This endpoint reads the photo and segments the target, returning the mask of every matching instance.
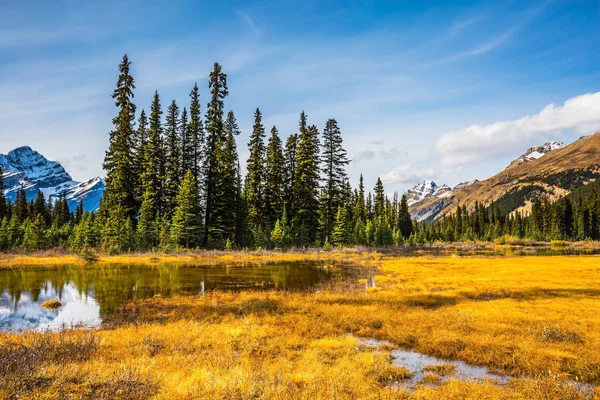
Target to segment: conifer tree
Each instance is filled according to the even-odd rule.
[[[26,193],[22,183],[16,194],[15,207],[14,213],[15,217],[17,223],[23,223],[28,217],[28,205],[26,197]]]
[[[190,109],[189,114],[190,120],[187,129],[187,135],[189,139],[191,170],[199,186],[202,181],[201,172],[203,162],[204,140],[204,130],[200,107],[199,92],[197,84],[194,84],[194,87],[190,93]]]
[[[220,223],[223,216],[223,207],[222,198],[215,198],[216,187],[222,184],[218,173],[220,169],[219,163],[224,141],[225,143],[223,132],[224,125],[223,120],[224,98],[228,95],[227,82],[227,75],[223,73],[220,65],[216,62],[209,78],[209,87],[211,91],[211,98],[207,108],[206,121],[205,159],[204,162],[205,180],[204,184],[205,208],[204,243],[205,247],[210,246],[221,246],[225,241]]]
[[[4,177],[4,173],[1,167],[0,168],[0,222],[1,222],[3,218],[7,216],[7,204],[5,195],[4,190],[5,192]]]
[[[407,198],[406,194],[403,194],[401,200],[398,215],[398,228],[403,238],[408,239],[413,232],[412,218],[409,212]]]
[[[183,246],[187,248],[192,248],[198,246],[200,242],[201,228],[201,219],[199,211],[199,202],[196,183],[192,171],[188,170],[185,175],[176,198],[176,205],[170,229],[171,240],[174,244]]]
[[[264,146],[265,130],[262,121],[262,115],[259,109],[257,108],[254,115],[255,119],[252,133],[248,144],[249,154],[247,162],[247,173],[245,181],[245,189],[247,205],[247,210],[248,226],[254,236],[256,242],[258,231],[262,228],[263,218],[263,208],[264,204],[263,193],[265,166],[265,144]]]
[[[345,244],[348,237],[347,229],[346,212],[345,208],[340,205],[337,210],[335,221],[332,232],[331,239],[333,244],[337,245],[341,245]]]
[[[225,142],[219,156],[220,158],[218,175],[221,179],[221,183],[218,187],[217,197],[220,198],[222,211],[223,215],[220,221],[224,237],[232,242],[236,235],[237,215],[240,211],[239,206],[241,191],[238,175],[239,177],[238,167],[239,163],[235,138],[240,132],[235,115],[232,111],[229,111],[224,125],[225,135]]]
[[[178,194],[181,176],[181,157],[180,122],[179,109],[174,99],[168,108],[167,113],[165,126],[166,144],[165,173],[165,216],[170,220],[175,206],[175,200]]]
[[[133,165],[135,172],[135,182],[136,188],[135,190],[136,206],[140,203],[144,192],[143,177],[145,171],[146,153],[148,145],[148,120],[144,110],[142,109],[138,119],[138,125],[135,134],[134,143],[135,155]]]
[[[109,214],[116,209],[122,210],[122,218],[131,219],[136,215],[135,202],[135,170],[133,164],[133,153],[135,132],[133,127],[136,108],[132,101],[134,96],[133,91],[135,87],[133,78],[130,74],[130,67],[131,63],[125,54],[119,66],[120,72],[116,87],[112,96],[119,111],[117,116],[113,120],[114,130],[110,133],[109,148],[105,156],[103,167],[106,172],[104,199],[103,206],[107,209]]]
[[[282,246],[284,242],[284,231],[282,227],[282,225],[279,219],[277,219],[274,226],[273,231],[272,229],[270,238],[273,243],[277,247]]]
[[[319,144],[318,131],[315,125],[307,126],[306,115],[303,111],[300,118],[300,125],[299,140],[296,155],[296,161],[294,181],[292,187],[294,211],[292,222],[296,243],[305,245],[314,243],[318,232],[319,201],[318,197],[319,177]]]
[[[180,171],[183,176],[188,170],[193,171],[193,150],[192,143],[189,136],[188,112],[185,106],[181,114],[180,129],[181,150],[180,151]]]
[[[377,218],[384,215],[385,207],[385,202],[386,198],[384,189],[383,184],[380,177],[378,177],[374,190],[375,195],[374,200],[374,214],[375,218]]]
[[[293,215],[293,193],[292,189],[296,174],[296,157],[298,141],[298,134],[291,134],[286,141],[284,152],[284,165],[285,187],[285,193],[287,194],[284,198],[285,205],[289,215]]]
[[[162,174],[163,166],[163,150],[162,135],[163,131],[162,122],[162,113],[159,93],[155,91],[151,108],[147,146],[144,156],[144,172],[142,176],[143,191],[141,208],[145,208],[145,219],[148,221],[154,221],[162,209],[162,196],[163,192],[162,187],[163,179]]]
[[[285,176],[284,165],[285,163],[281,140],[279,137],[277,128],[273,125],[267,146],[266,152],[265,171],[264,202],[264,216],[267,226],[271,227],[274,226],[275,222],[281,218],[283,212],[285,191],[286,186],[285,181]]]
[[[364,223],[367,218],[365,204],[365,198],[364,181],[361,173],[359,181],[359,187],[355,199],[354,212],[354,216],[356,220],[361,219]]]
[[[326,203],[323,210],[324,214],[322,217],[323,221],[324,236],[330,237],[333,224],[336,218],[336,211],[341,205],[343,200],[342,197],[345,183],[347,179],[345,168],[349,163],[346,152],[344,148],[340,130],[335,119],[329,119],[323,132],[322,151],[322,171],[324,178],[324,188],[326,192]]]

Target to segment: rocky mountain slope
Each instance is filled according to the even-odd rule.
[[[510,166],[511,165],[532,161],[537,159],[550,152],[564,147],[566,145],[562,142],[558,141],[551,141],[553,142],[548,142],[541,146],[534,146],[530,148],[523,154],[518,158],[511,162]]]
[[[470,208],[477,202],[487,206],[493,203],[505,211],[521,210],[528,211],[533,199],[547,197],[552,201],[587,183],[600,177],[600,131],[584,137],[565,147],[561,142],[553,142],[531,148],[504,170],[488,179],[463,186],[459,185],[441,198],[426,198],[412,205],[410,209],[412,217],[420,221],[427,221],[439,218],[446,214],[454,212],[458,205]]]
[[[15,200],[17,191],[23,184],[28,200],[34,199],[40,189],[48,199],[56,199],[62,192],[66,192],[70,208],[74,210],[79,202],[83,200],[84,208],[88,211],[96,211],[105,188],[104,181],[99,177],[91,179],[85,182],[78,182],[73,180],[59,162],[47,160],[43,155],[27,146],[11,150],[7,155],[0,154],[0,167],[3,171],[6,196],[11,201]]]
[[[424,199],[437,198],[451,191],[450,187],[444,184],[445,185],[438,186],[435,182],[431,181],[424,181],[417,184],[411,189],[407,191],[407,197],[408,205],[410,206],[424,200]]]

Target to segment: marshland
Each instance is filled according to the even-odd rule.
[[[263,252],[240,254],[214,252],[176,260],[174,256],[157,257],[125,256],[88,264],[62,258],[62,264],[10,264],[6,259],[0,272],[1,299],[0,310],[0,394],[6,398],[64,398],[67,394],[84,398],[389,398],[584,399],[600,397],[600,279],[600,257],[596,255],[540,256],[502,255],[396,255],[338,251],[314,253]],[[41,302],[54,299],[62,301],[59,309],[42,309]]]

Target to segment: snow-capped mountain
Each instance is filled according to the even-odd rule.
[[[7,155],[0,154],[0,167],[3,173],[6,196],[11,201],[15,201],[17,191],[23,184],[28,200],[34,199],[39,189],[43,192],[46,198],[55,199],[62,193],[66,193],[69,206],[73,211],[81,199],[87,212],[96,210],[105,188],[105,182],[99,177],[83,182],[74,181],[59,162],[49,160],[39,153],[27,146],[11,150]]]
[[[558,141],[551,141],[553,142],[548,142],[541,146],[534,146],[530,148],[523,154],[518,158],[511,162],[510,166],[521,163],[531,161],[537,159],[550,152],[564,147],[566,145],[562,142]]]
[[[406,196],[407,194],[408,205],[410,206],[419,202],[425,199],[432,198],[438,198],[451,191],[450,187],[444,184],[439,186],[433,181],[424,181],[417,184],[411,189],[407,191]]]

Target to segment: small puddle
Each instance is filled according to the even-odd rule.
[[[411,378],[403,381],[395,382],[393,386],[399,388],[404,388],[413,392],[416,386],[433,386],[452,379],[477,382],[492,381],[499,385],[505,385],[515,378],[509,376],[501,375],[491,372],[488,368],[471,365],[461,361],[444,359],[409,350],[398,349],[397,346],[388,341],[369,338],[360,338],[358,342],[360,346],[379,351],[383,349],[390,350],[393,365],[401,366],[410,370],[413,374]],[[573,387],[583,395],[592,398],[595,389],[594,385],[570,379],[565,379],[561,381]]]
[[[491,372],[486,368],[470,365],[461,361],[442,359],[417,352],[409,350],[397,349],[395,345],[387,341],[372,339],[359,339],[359,345],[379,351],[383,348],[392,348],[390,354],[394,365],[401,366],[410,370],[412,374],[411,378],[394,384],[394,386],[410,389],[414,389],[418,385],[429,385],[442,383],[450,379],[458,379],[468,381],[477,381],[492,380],[498,384],[503,385],[509,382],[510,378],[506,376],[498,375]]]

